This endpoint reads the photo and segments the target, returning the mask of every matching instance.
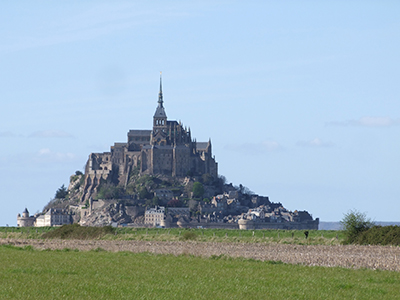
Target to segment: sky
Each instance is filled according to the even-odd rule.
[[[1,4],[0,17],[0,205],[0,226],[15,226],[17,214],[27,208],[31,214],[41,211],[62,184],[68,185],[70,176],[78,170],[82,171],[90,153],[108,151],[115,142],[125,142],[129,129],[151,129],[153,115],[157,106],[160,70],[163,75],[164,106],[169,120],[180,120],[191,129],[192,135],[198,142],[211,139],[220,174],[235,185],[242,184],[259,195],[269,196],[271,202],[280,202],[289,210],[306,210],[321,221],[339,221],[348,210],[357,209],[375,221],[400,221],[400,139],[400,1],[220,1],[8,1]]]

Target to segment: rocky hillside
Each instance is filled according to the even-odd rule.
[[[144,175],[140,176],[134,169],[130,175],[129,179],[126,186],[116,185],[111,182],[106,181],[102,181],[95,192],[91,196],[90,200],[82,201],[82,196],[85,189],[85,175],[78,171],[70,177],[70,182],[68,188],[62,187],[56,191],[56,197],[52,200],[43,208],[43,214],[51,208],[63,209],[72,214],[74,222],[79,222],[83,225],[94,226],[99,226],[108,225],[114,222],[119,224],[126,223],[143,223],[144,213],[146,207],[158,205],[167,206],[185,206],[194,205],[193,201],[204,201],[209,202],[213,196],[227,189],[234,189],[233,187],[225,184],[223,177],[216,179],[212,178],[207,174],[200,177],[193,177],[175,178],[164,176],[154,176]]]
[[[113,224],[120,224],[143,225],[145,209],[161,205],[168,208],[179,207],[188,207],[191,215],[171,215],[171,222],[178,225],[178,221],[186,223],[193,222],[219,222],[237,224],[241,218],[251,221],[256,218],[262,218],[263,221],[276,223],[307,222],[314,221],[307,211],[290,211],[283,207],[281,203],[274,203],[269,201],[268,197],[255,195],[247,188],[241,185],[237,186],[226,184],[224,177],[214,178],[208,174],[200,176],[174,177],[159,175],[141,175],[135,168],[130,174],[128,179],[124,185],[117,185],[107,180],[102,180],[96,184],[96,188],[91,190],[89,198],[84,197],[88,192],[88,181],[84,174],[78,171],[70,177],[68,189],[63,186],[56,192],[56,197],[45,206],[43,213],[52,208],[63,209],[65,213],[71,214],[74,222],[89,226],[101,226]]]

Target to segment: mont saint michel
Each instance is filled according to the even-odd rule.
[[[164,102],[162,87],[162,79],[160,75],[160,82],[157,105],[152,120],[152,129],[142,130],[128,130],[126,142],[115,142],[109,152],[91,153],[88,158],[84,172],[77,171],[71,176],[68,188],[63,185],[58,189],[54,198],[44,208],[42,212],[31,216],[26,208],[22,215],[18,214],[17,221],[19,226],[57,226],[70,223],[78,223],[85,226],[95,226],[170,227],[229,228],[250,229],[318,229],[319,219],[315,219],[306,211],[288,210],[279,202],[271,202],[267,196],[260,196],[241,184],[237,186],[227,182],[224,176],[218,174],[218,164],[212,152],[211,140],[198,142],[193,136],[190,128],[175,120],[168,120]]]

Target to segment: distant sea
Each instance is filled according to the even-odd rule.
[[[340,222],[326,222],[320,221],[319,224],[319,230],[339,230],[341,229],[341,225]],[[400,222],[383,222],[375,221],[374,223],[377,225],[383,226],[387,226],[394,225],[400,226]]]

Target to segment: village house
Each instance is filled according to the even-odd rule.
[[[178,223],[179,220],[182,223],[187,223],[190,219],[190,211],[188,207],[170,207],[166,208],[161,206],[155,206],[157,207],[147,209],[145,212],[145,225],[155,226],[153,227],[159,226],[168,227]]]
[[[161,226],[161,223],[164,221],[165,217],[165,207],[156,206],[155,208],[151,208],[145,211],[145,219],[144,224],[147,225],[157,226]]]
[[[37,227],[44,227],[61,226],[66,224],[70,224],[72,223],[71,216],[62,210],[51,208],[43,215],[39,215],[36,219],[34,226]]]

